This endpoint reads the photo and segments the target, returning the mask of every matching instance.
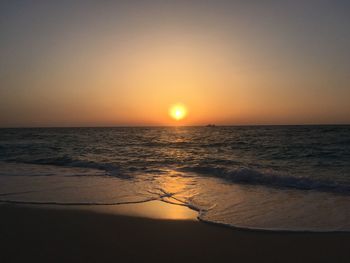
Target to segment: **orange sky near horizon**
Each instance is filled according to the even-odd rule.
[[[234,4],[209,2],[198,7],[194,2],[173,2],[149,1],[130,3],[122,1],[108,4],[74,5],[47,1],[31,5],[9,4],[3,8],[7,12],[0,29],[2,37],[0,71],[0,127],[37,126],[54,126],[205,125],[211,123],[220,125],[269,124],[307,124],[350,123],[349,88],[347,50],[350,39],[346,34],[347,30],[338,19],[349,19],[339,10],[334,14],[328,14],[328,6],[320,6],[318,10],[311,6],[285,5],[265,6],[258,2],[254,5],[247,5],[242,0]],[[183,103],[189,112],[186,117],[178,121],[169,116],[169,107],[176,103]],[[307,15],[312,10],[317,16],[317,20],[310,19]],[[329,15],[328,20],[321,15],[325,13]]]

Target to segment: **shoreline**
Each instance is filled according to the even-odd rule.
[[[350,255],[348,247],[350,240],[350,232],[329,232],[325,233],[317,232],[290,232],[247,230],[210,224],[201,221],[187,220],[159,219],[133,216],[87,209],[68,208],[63,206],[52,208],[36,206],[1,204],[0,209],[1,218],[0,233],[2,252],[0,256],[0,262],[18,262],[26,260],[35,260],[39,262],[138,262],[142,261],[165,262],[207,262],[235,260],[241,262],[347,262]]]
[[[256,228],[244,226],[238,226],[225,223],[212,221],[201,218],[201,211],[185,205],[168,202],[160,199],[150,199],[152,200],[138,201],[134,202],[98,204],[94,203],[67,203],[45,202],[32,202],[5,200],[0,200],[0,206],[10,206],[43,209],[71,210],[86,211],[111,215],[127,216],[143,218],[148,218],[158,220],[188,220],[195,221],[206,224],[240,231],[262,232],[291,233],[344,233],[350,235],[350,231],[344,230],[311,230],[307,229],[303,230],[294,229],[262,228]]]

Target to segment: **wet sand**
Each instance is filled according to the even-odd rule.
[[[139,262],[307,262],[349,262],[350,256],[350,233],[290,233],[237,230],[190,220],[177,220],[145,218],[81,209],[76,209],[61,207],[55,209],[36,206],[23,206],[3,204],[0,207],[0,244],[1,248],[0,262]]]

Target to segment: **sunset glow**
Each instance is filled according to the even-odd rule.
[[[350,57],[348,50],[350,38],[348,31],[349,17],[346,8],[326,1],[316,9],[311,3],[284,5],[280,1],[265,3],[257,0],[254,4],[242,1],[111,1],[107,3],[97,1],[77,3],[72,6],[69,2],[47,0],[32,5],[14,1],[3,4],[0,12],[5,20],[1,22],[0,75],[0,127],[75,126],[164,126],[177,124],[193,126],[212,124],[221,125],[284,124],[332,124],[350,123],[350,107],[348,101],[350,94],[348,73]],[[169,106],[181,101],[185,106],[175,109],[169,114]],[[335,17],[330,14],[331,6],[339,11]],[[320,20],[309,19],[311,13]]]
[[[172,118],[178,121],[186,117],[187,113],[187,110],[185,106],[181,104],[177,104],[175,105],[174,105],[170,108],[169,113]]]
[[[0,0],[0,167],[1,257],[15,262],[38,261],[46,262],[61,258],[66,262],[84,262],[91,259],[100,263],[115,261],[128,262],[241,262],[339,262],[350,257],[345,245],[350,237],[350,0],[315,0],[305,1],[283,0],[42,0]]]

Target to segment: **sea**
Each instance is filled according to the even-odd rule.
[[[350,125],[315,126],[235,126],[187,127],[121,127],[77,128],[24,128],[0,129],[0,204],[11,203],[45,205],[114,205],[145,202],[156,200],[187,207],[198,212],[198,220],[238,228],[285,231],[350,231]]]

